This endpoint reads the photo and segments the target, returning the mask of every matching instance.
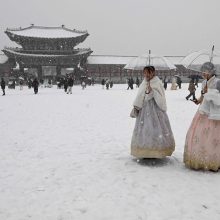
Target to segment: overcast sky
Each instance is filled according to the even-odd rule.
[[[153,53],[163,55],[185,55],[192,51],[209,48],[214,44],[216,48],[220,50],[220,0],[0,0],[0,47],[2,50],[4,46],[13,46],[4,32],[6,28],[27,27],[32,23],[36,25],[47,26],[59,26],[64,23],[66,27],[82,30],[88,30],[90,35],[85,42],[78,47],[89,47],[95,52],[92,54],[119,55],[139,55],[144,53],[151,49]]]

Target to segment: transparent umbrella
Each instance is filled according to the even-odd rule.
[[[124,69],[137,70],[143,70],[144,67],[147,66],[151,65],[155,67],[156,70],[169,70],[176,69],[175,65],[170,61],[166,58],[165,57],[153,54],[152,55],[150,49],[148,54],[144,54],[133,59],[128,63],[126,65],[124,68]]]
[[[216,73],[219,74],[220,72],[220,52],[214,51],[214,45],[211,50],[202,50],[191,53],[184,58],[180,63],[185,67],[188,69],[193,70],[198,72],[202,72],[201,68],[203,63],[209,62],[213,63],[215,65]]]

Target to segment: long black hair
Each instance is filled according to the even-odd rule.
[[[155,73],[155,67],[153,66],[145,66],[143,70],[144,72],[146,70],[150,73]]]

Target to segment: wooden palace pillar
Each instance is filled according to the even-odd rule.
[[[56,66],[56,76],[60,76],[61,74],[61,66]]]
[[[42,79],[43,77],[43,75],[42,66],[38,66],[37,69],[38,79]]]
[[[23,66],[19,64],[19,70],[20,74],[24,76],[24,67]]]
[[[122,67],[120,65],[119,69],[120,79],[121,84],[122,82]]]

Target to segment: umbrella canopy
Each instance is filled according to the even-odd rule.
[[[174,75],[174,77],[178,78],[182,78],[178,75]]]
[[[204,63],[209,62],[213,63],[215,66],[216,73],[220,74],[220,52],[216,51],[214,51],[214,45],[211,50],[204,50],[196,51],[187,55],[181,62],[182,65],[188,69],[193,70],[198,72],[202,72],[202,70],[201,68]]]
[[[148,54],[144,54],[138,57],[131,60],[124,68],[124,69],[139,70],[143,70],[144,67],[147,66],[151,65],[155,67],[156,70],[167,70],[176,69],[175,65],[170,61],[166,58],[165,57],[153,54],[152,55],[150,50]]]

